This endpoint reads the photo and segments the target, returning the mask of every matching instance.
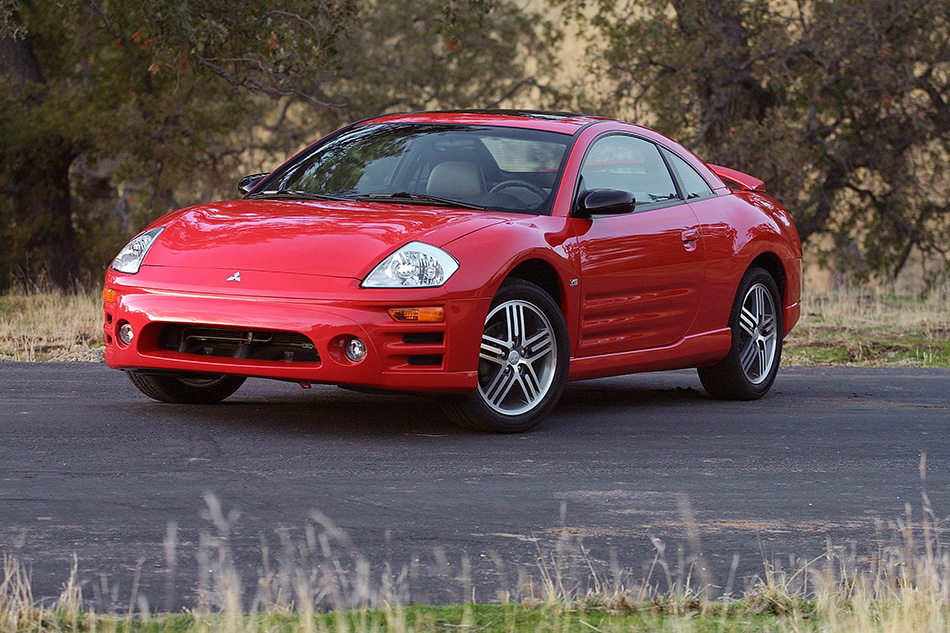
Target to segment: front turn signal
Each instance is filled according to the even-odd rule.
[[[392,308],[387,311],[390,317],[396,321],[403,322],[440,323],[444,321],[444,308],[440,307],[412,307],[408,308]]]
[[[104,286],[102,293],[102,299],[105,304],[109,304],[114,303],[117,295],[115,290]]]

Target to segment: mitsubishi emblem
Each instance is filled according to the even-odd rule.
[[[231,282],[229,281],[241,282],[240,271],[236,271],[233,275],[226,279],[226,281]]]

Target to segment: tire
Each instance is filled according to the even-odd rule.
[[[706,391],[714,398],[733,400],[755,400],[765,395],[773,384],[780,362],[783,339],[782,307],[781,298],[776,282],[768,272],[759,268],[750,268],[742,278],[729,319],[729,325],[732,332],[732,346],[726,357],[715,365],[698,368],[699,377]]]
[[[519,279],[509,279],[504,282],[492,302],[486,320],[480,348],[477,389],[470,394],[449,400],[445,405],[446,412],[458,421],[483,431],[499,433],[514,433],[526,431],[541,422],[557,404],[563,392],[569,363],[568,334],[560,309],[551,297],[535,284]]]
[[[199,374],[176,376],[130,373],[128,375],[131,381],[142,393],[151,398],[162,402],[182,404],[214,404],[228,397],[240,388],[247,378],[242,376]]]

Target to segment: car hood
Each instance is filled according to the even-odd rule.
[[[466,234],[509,219],[505,214],[434,207],[385,203],[241,200],[198,206],[175,212],[152,225],[166,227],[145,258],[145,265],[312,274],[335,277],[362,278],[387,255],[409,241],[422,241],[440,247]]]

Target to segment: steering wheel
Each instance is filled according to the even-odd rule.
[[[490,189],[489,193],[492,194],[496,193],[504,189],[517,187],[525,189],[539,196],[541,200],[547,199],[548,193],[540,187],[532,183],[523,180],[513,179],[509,179],[498,183]]]

